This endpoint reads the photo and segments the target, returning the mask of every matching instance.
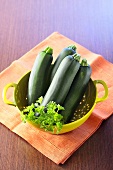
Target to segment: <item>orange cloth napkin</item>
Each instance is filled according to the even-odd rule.
[[[0,101],[0,122],[12,131],[17,134],[24,139],[35,148],[47,157],[57,164],[63,164],[72,154],[74,152],[95,132],[105,118],[106,119],[112,114],[113,108],[112,102],[113,104],[113,64],[107,61],[101,56],[93,53],[82,46],[62,35],[57,32],[56,31],[39,44],[19,59],[13,62],[10,66],[0,73],[0,94],[1,92]],[[43,132],[37,129],[31,125],[27,123],[23,123],[20,118],[19,110],[15,107],[3,103],[2,96],[2,92],[5,85],[9,83],[13,82],[17,83],[20,78],[28,71],[32,69],[35,58],[39,52],[48,46],[52,47],[54,51],[53,56],[54,56],[54,60],[63,48],[71,44],[75,44],[77,48],[77,52],[81,54],[82,57],[87,59],[89,63],[92,67],[92,79],[99,79],[103,80],[107,83],[109,90],[109,96],[107,100],[103,102],[98,103],[89,119],[81,126],[73,131],[65,134],[60,135],[56,135],[48,134],[47,132]],[[12,100],[12,91],[9,89],[6,97],[10,100]],[[101,95],[104,89],[100,87],[98,90],[98,95]]]

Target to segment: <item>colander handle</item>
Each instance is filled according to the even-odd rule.
[[[103,96],[99,98],[97,95],[96,99],[96,103],[101,102],[107,99],[108,95],[108,87],[106,83],[102,80],[94,80],[95,87],[97,84],[102,84],[104,88],[104,92],[105,91]]]
[[[15,106],[17,105],[13,102],[8,100],[7,97],[7,91],[10,87],[14,87],[14,88],[18,85],[14,83],[10,83],[8,84],[4,87],[3,92],[2,94],[4,103],[6,103],[6,104]]]

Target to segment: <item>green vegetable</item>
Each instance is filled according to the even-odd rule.
[[[65,110],[60,112],[61,115],[63,115],[64,121],[64,123],[68,123],[73,116],[76,109],[84,94],[88,84],[91,74],[91,69],[90,65],[87,64],[87,60],[85,59],[83,59],[81,63],[80,69],[79,70],[76,76],[77,77],[75,77],[69,92],[64,102],[63,106],[65,109]]]
[[[53,68],[51,74],[51,82],[53,78],[61,62],[66,56],[75,54],[76,53],[76,49],[75,45],[70,45],[72,46],[69,46],[63,49],[59,55],[58,56],[53,65]]]
[[[44,106],[45,106],[51,101],[53,101],[57,103],[58,104],[62,105],[67,95],[73,81],[79,69],[80,65],[79,60],[80,60],[80,56],[76,54],[72,55],[70,55],[65,57],[62,61],[59,67],[58,68],[56,73],[46,93],[43,100],[41,105]]]
[[[29,106],[26,107],[21,113],[21,117],[24,122],[28,121],[32,121],[31,122],[40,126],[40,128],[44,129],[45,131],[49,131],[54,132],[54,130],[58,130],[57,131],[56,133],[60,132],[61,128],[62,130],[63,122],[63,117],[60,113],[59,115],[59,111],[64,110],[64,108],[58,104],[56,104],[56,103],[52,101],[48,103],[46,107],[42,106],[41,105],[43,98],[41,97],[36,101],[37,102],[33,104],[33,103]]]
[[[30,105],[36,101],[40,96],[44,96],[46,91],[47,91],[49,84],[48,82],[50,81],[49,74],[50,74],[51,64],[53,59],[52,55],[53,51],[52,48],[48,47],[45,50],[40,52],[36,58],[36,59],[33,66],[29,79],[28,86],[28,105]]]

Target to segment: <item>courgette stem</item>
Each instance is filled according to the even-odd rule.
[[[75,45],[71,45],[67,47],[70,48],[74,50],[76,50],[77,49]]]
[[[81,66],[88,66],[88,63],[86,59],[82,59],[81,64]]]
[[[53,49],[51,47],[47,47],[44,51],[46,54],[51,54],[49,55],[53,54]]]
[[[81,58],[80,54],[76,53],[74,54],[73,55],[74,59],[78,61],[79,62],[80,62],[80,58]]]

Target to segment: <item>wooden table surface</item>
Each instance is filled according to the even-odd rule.
[[[113,63],[113,1],[96,0],[82,0],[78,1],[70,0],[47,0],[49,1],[43,0],[40,1],[36,0],[1,0],[0,3],[0,72],[10,65],[14,60],[18,59],[32,48],[43,40],[52,33],[56,31],[64,35],[87,48],[92,51],[100,54],[109,61]],[[113,170],[113,115],[108,120],[104,121],[99,129],[68,159],[64,165],[57,165],[43,155],[21,138],[9,130],[4,126],[0,123],[0,170],[61,170],[65,169],[70,170]]]

